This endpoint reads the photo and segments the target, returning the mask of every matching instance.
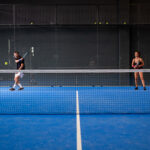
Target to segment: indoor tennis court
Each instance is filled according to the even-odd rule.
[[[0,150],[149,150],[150,144],[150,62],[149,57],[150,53],[149,46],[150,40],[149,36],[150,32],[150,3],[145,0],[92,0],[87,1],[83,0],[63,0],[65,1],[58,0],[54,1],[42,0],[33,1],[5,0],[0,3],[0,90]]]

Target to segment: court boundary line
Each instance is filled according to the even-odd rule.
[[[77,134],[76,132],[77,144],[77,150],[82,150],[82,146],[81,133],[80,117],[79,104],[79,97],[78,90],[76,90],[76,130]]]

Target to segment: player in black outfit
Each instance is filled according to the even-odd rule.
[[[135,53],[135,57],[132,61],[132,67],[135,69],[143,69],[144,63],[143,59],[140,57],[140,52],[136,51]],[[144,90],[146,90],[145,83],[143,75],[143,72],[135,72],[134,76],[135,78],[135,87],[136,85],[135,90],[138,90],[138,78],[140,75],[140,77]]]
[[[17,68],[18,72],[16,73],[15,74],[14,80],[15,82],[13,86],[13,87],[9,90],[14,91],[16,86],[18,85],[19,87],[18,91],[19,90],[23,90],[24,89],[19,80],[21,79],[19,78],[23,78],[24,74],[20,71],[25,69],[24,57],[23,59],[19,54],[19,52],[15,51],[14,53],[15,63],[17,64]]]

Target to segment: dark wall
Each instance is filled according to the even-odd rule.
[[[19,3],[16,2],[7,4],[6,2],[2,4],[2,1],[0,4],[0,24],[9,24],[28,25],[32,23],[33,24],[39,25],[66,24],[84,24],[88,25],[97,23],[98,24],[108,24],[106,23],[113,24],[150,24],[150,2],[148,1],[126,0],[114,0],[112,1],[108,0],[102,1],[52,1],[48,3],[47,3],[43,1],[36,2],[32,1],[24,3],[22,1]]]
[[[11,4],[9,3],[14,4],[21,4],[19,3],[28,4],[113,4],[117,2],[117,0],[62,0],[64,1],[60,0],[31,0],[33,1],[29,0],[20,0],[22,1],[18,0],[1,0],[1,3],[6,4]]]
[[[140,25],[132,27],[131,34],[131,55],[133,58],[134,52],[135,51],[137,50],[141,52],[141,56],[142,56],[145,62],[145,68],[150,68],[150,58],[149,60],[150,52],[150,27],[149,25],[143,26],[144,25],[138,26]]]
[[[101,27],[98,29],[94,26],[57,26],[52,27],[46,26],[31,26],[33,27],[16,28],[15,35],[15,42],[14,39],[13,28],[3,28],[0,30],[3,34],[2,41],[5,41],[1,45],[1,53],[6,60],[8,60],[8,37],[12,43],[10,43],[11,49],[11,56],[10,56],[12,67],[14,66],[13,61],[12,53],[14,48],[19,51],[23,54],[27,51],[33,46],[35,50],[35,56],[27,56],[26,60],[27,68],[118,68],[119,66],[118,58],[119,53],[118,44],[118,33],[119,31],[117,27]]]
[[[115,26],[82,26],[84,25],[76,26],[72,26],[67,26],[26,26],[22,27],[18,26],[15,30],[15,42],[14,39],[14,28],[9,26],[7,28],[1,25],[0,32],[1,34],[0,39],[1,43],[0,50],[0,64],[1,68],[10,68],[10,69],[15,67],[12,55],[15,48],[23,55],[26,51],[30,51],[32,46],[33,48],[34,46],[35,56],[28,55],[26,59],[26,64],[27,68],[40,68],[44,69],[49,68],[105,68],[110,69],[121,68],[119,69],[127,68],[125,69],[131,68],[131,63],[135,50],[140,51],[145,62],[145,68],[150,68],[150,62],[149,57],[150,53],[149,46],[150,40],[149,36],[150,32],[150,26],[144,26],[121,27]],[[4,63],[6,61],[10,62],[10,66],[5,66]]]
[[[143,57],[145,61],[145,68],[149,68],[150,64],[150,60],[148,59],[149,51],[149,45],[150,19],[149,15],[150,11],[150,2],[145,0],[105,0],[97,1],[99,0],[87,1],[83,0],[81,1],[77,0],[70,1],[66,0],[62,1],[49,1],[45,0],[41,1],[10,1],[8,0],[1,2],[0,7],[0,38],[1,42],[0,51],[0,68],[12,68],[14,67],[12,54],[14,50],[18,50],[23,54],[28,50],[29,52],[32,46],[35,50],[35,56],[30,55],[26,59],[26,64],[27,68],[130,68],[132,58],[135,50],[141,51]],[[4,65],[5,60],[9,62],[9,65]]]

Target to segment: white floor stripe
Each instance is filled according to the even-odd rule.
[[[80,118],[79,105],[79,98],[78,91],[76,91],[76,128],[77,132],[76,130],[77,134],[77,150],[82,150],[82,146],[81,137],[81,131],[80,122]]]

